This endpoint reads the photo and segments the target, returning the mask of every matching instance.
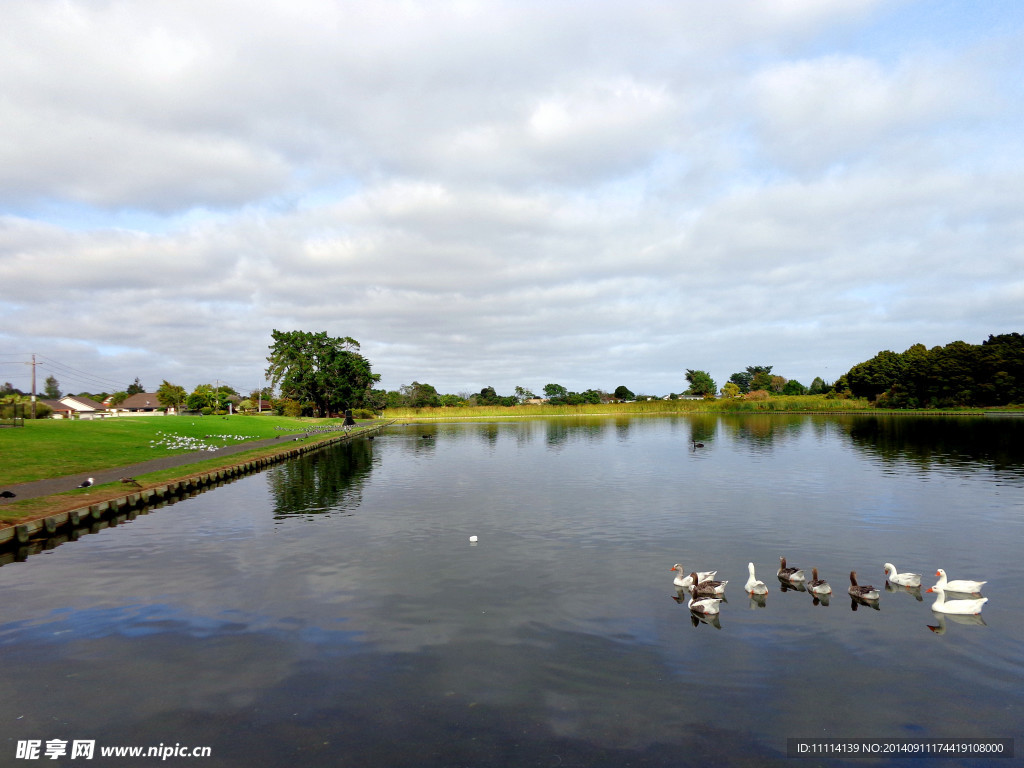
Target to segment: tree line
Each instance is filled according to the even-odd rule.
[[[501,395],[490,385],[477,392],[441,394],[432,385],[415,381],[391,391],[373,388],[380,378],[360,351],[360,343],[349,337],[329,337],[325,332],[273,331],[266,373],[271,386],[251,392],[246,399],[227,384],[199,385],[191,393],[165,380],[155,394],[162,406],[205,412],[254,409],[278,390],[272,406],[283,415],[331,416],[350,408],[377,412],[398,407],[514,406],[538,400],[565,405],[662,399],[655,395],[636,394],[623,384],[612,392],[591,388],[578,393],[554,382],[541,387],[542,398],[526,387],[516,386],[511,395]],[[685,397],[762,399],[778,395],[816,395],[864,398],[883,408],[985,407],[1024,403],[1024,335],[1014,333],[990,336],[978,346],[959,341],[929,349],[918,343],[901,353],[885,350],[852,368],[832,384],[817,376],[809,386],[774,373],[772,365],[753,365],[732,374],[721,389],[707,371],[691,369],[685,371],[686,388],[681,393],[670,393],[664,400]],[[26,396],[7,383],[0,390],[0,404]],[[145,391],[138,379],[113,399],[123,401],[129,394]],[[46,381],[46,396],[60,397],[58,381],[51,376]],[[108,394],[79,393],[101,402]]]
[[[845,382],[853,396],[867,398],[880,407],[909,408],[988,407],[1024,403],[1024,337],[1019,332],[990,336],[978,346],[960,340],[929,349],[919,342],[901,353],[885,350],[878,353],[871,359],[853,366],[845,376]]]
[[[563,385],[552,383],[544,385],[542,398],[523,386],[516,386],[512,395],[500,396],[489,385],[477,393],[441,394],[430,384],[417,382],[383,393],[386,407],[422,408],[427,407],[502,406],[513,406],[541,400],[553,405],[573,405],[665,399],[722,397],[759,399],[777,395],[840,395],[844,393],[842,385],[828,384],[820,377],[816,377],[809,387],[795,380],[772,374],[773,365],[748,366],[744,371],[732,374],[729,381],[719,390],[715,381],[706,371],[687,369],[685,375],[688,385],[681,393],[671,393],[666,396],[635,394],[626,385],[620,385],[611,393],[601,389],[588,389],[581,392],[570,391]]]

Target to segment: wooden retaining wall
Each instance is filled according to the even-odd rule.
[[[0,527],[0,565],[25,559],[28,555],[47,550],[66,542],[76,540],[85,534],[92,533],[131,520],[136,517],[224,484],[245,475],[258,472],[270,466],[356,438],[378,433],[394,421],[377,426],[361,429],[356,433],[344,434],[314,443],[302,445],[268,456],[241,462],[232,466],[195,475],[152,488],[136,491],[115,499],[94,503],[84,507],[5,527]]]

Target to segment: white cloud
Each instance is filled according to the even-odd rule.
[[[821,166],[857,164],[867,155],[882,153],[887,145],[912,137],[929,141],[939,132],[960,121],[982,121],[991,105],[986,93],[990,87],[983,73],[961,63],[935,57],[907,59],[888,69],[881,62],[861,56],[831,54],[812,59],[781,63],[756,74],[751,83],[752,95],[765,130],[766,146],[770,157],[798,169],[820,172]]]
[[[253,9],[237,2],[92,3],[46,0],[8,8],[0,74],[0,274],[4,348],[19,352],[58,350],[75,367],[154,385],[166,377],[189,386],[217,378],[252,387],[274,328],[319,330],[357,338],[389,389],[419,379],[447,391],[561,382],[573,388],[627,386],[656,393],[681,390],[685,368],[707,369],[720,381],[749,364],[771,364],[787,376],[833,378],[880,348],[942,343],[1020,328],[1021,254],[1019,69],[1010,40],[1021,32],[994,18],[991,46],[980,33],[934,41],[915,36],[915,24],[887,25],[888,14],[928,15],[926,3],[818,2],[687,4],[572,4],[298,2]]]

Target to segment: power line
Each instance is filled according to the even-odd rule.
[[[31,361],[26,360],[16,361],[0,361],[0,366],[8,367],[13,366],[31,366],[34,372],[37,367],[56,378],[57,374],[80,385],[84,384],[91,389],[97,386],[104,390],[109,389],[119,390],[123,385],[115,381],[74,367],[40,354],[26,353],[18,354],[4,353],[9,357],[32,357]]]
[[[44,355],[38,355],[38,358],[43,361],[48,365],[56,368],[56,372],[66,375],[77,376],[107,386],[121,387],[118,382],[77,369],[55,360]]]

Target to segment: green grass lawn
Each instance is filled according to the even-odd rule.
[[[300,432],[311,427],[342,423],[340,420],[300,419],[267,415],[233,415],[226,418],[214,416],[179,416],[123,417],[91,421],[79,420],[26,420],[24,428],[0,428],[0,485],[4,486],[131,464],[186,452],[186,448],[172,448],[166,443],[171,436],[195,438],[205,444],[218,447],[239,442],[232,437],[259,439]]]

